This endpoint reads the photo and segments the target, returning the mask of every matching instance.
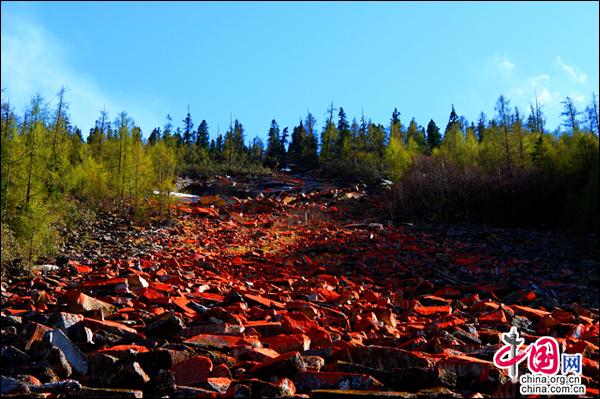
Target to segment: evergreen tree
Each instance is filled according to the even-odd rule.
[[[214,159],[219,162],[221,162],[225,159],[224,156],[224,139],[222,135],[223,134],[218,134],[218,135],[215,142],[215,152]]]
[[[441,136],[440,131],[438,127],[432,118],[427,125],[426,136],[426,140],[430,151],[440,146],[441,141]]]
[[[254,163],[262,163],[263,159],[263,154],[264,146],[262,140],[257,136],[255,136],[252,142],[250,149],[250,160]]]
[[[338,142],[336,143],[336,147],[335,152],[339,159],[344,160],[348,155],[350,144],[350,127],[345,113],[342,107],[340,106],[338,116],[338,123],[337,127],[338,135]]]
[[[288,158],[290,162],[294,164],[296,168],[301,170],[305,167],[302,163],[302,158],[303,148],[306,144],[306,132],[303,125],[301,119],[299,125],[293,128],[290,145],[288,151]]]
[[[306,136],[302,149],[301,154],[302,162],[308,170],[317,168],[319,165],[318,144],[318,140],[316,130],[316,124],[317,122],[313,115],[309,112],[307,112],[304,125],[305,126]]]
[[[286,156],[286,147],[289,134],[288,131],[288,127],[285,127],[282,132],[280,140],[280,144],[279,148],[280,150],[279,157],[279,161],[281,165],[285,165],[287,161]]]
[[[478,123],[476,129],[476,137],[478,142],[480,143],[483,139],[485,134],[486,126],[486,116],[482,111],[479,116]]]
[[[179,127],[178,126],[175,132],[172,137],[172,141],[177,147],[181,147],[183,145],[184,141],[182,135],[181,128]]]
[[[198,148],[207,150],[208,152],[209,146],[209,128],[207,123],[206,120],[202,120],[202,121],[198,127],[196,135],[196,143],[198,147]]]
[[[368,151],[368,124],[363,111],[361,115],[359,130],[358,137],[358,146],[359,152],[364,152]]]
[[[186,145],[190,145],[190,144],[195,142],[196,140],[194,136],[193,125],[194,127],[190,113],[189,106],[188,104],[188,111],[184,120],[183,121],[184,125],[183,134],[182,139],[183,137],[183,143]]]
[[[404,142],[405,141],[405,137],[403,135],[402,131],[402,127],[403,127],[400,120],[400,114],[397,110],[396,108],[395,108],[392,114],[392,116],[390,124],[390,129],[389,134],[391,140],[391,137],[395,137]]]
[[[373,153],[379,158],[383,157],[385,150],[385,129],[382,124],[377,125],[369,121],[367,134],[368,136],[368,146],[369,152]]]
[[[452,105],[451,113],[450,114],[448,123],[444,134],[445,134],[453,128],[457,126],[459,130],[460,129],[460,125],[459,118],[456,112],[455,111],[454,105]]]
[[[265,156],[265,166],[272,167],[279,165],[281,154],[281,140],[279,127],[275,119],[271,120],[271,125],[268,134],[267,148]]]
[[[157,127],[153,129],[148,139],[148,143],[151,145],[153,145],[158,141],[161,139],[161,131],[159,127]]]

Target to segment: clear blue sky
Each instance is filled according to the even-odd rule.
[[[147,135],[154,126],[164,126],[166,113],[170,113],[176,126],[181,126],[189,103],[195,126],[206,118],[214,138],[218,125],[223,134],[232,115],[244,124],[248,140],[257,134],[264,139],[272,118],[291,128],[309,110],[316,116],[320,130],[329,102],[344,108],[349,117],[360,117],[361,109],[374,121],[388,125],[392,111],[397,106],[405,126],[413,116],[423,126],[432,118],[442,129],[446,125],[451,105],[469,120],[475,120],[481,111],[493,116],[495,100],[502,93],[525,112],[536,92],[546,112],[549,130],[560,124],[561,102],[568,94],[582,111],[594,92],[598,93],[599,2],[467,3],[384,2],[380,3],[202,3],[114,2],[102,3],[2,2],[1,88],[19,112],[37,90],[53,105],[56,91],[65,84],[73,122],[87,134],[104,105],[112,120],[120,110],[126,110]]]

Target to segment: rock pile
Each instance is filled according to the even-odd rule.
[[[307,193],[274,190],[250,199],[220,196],[201,197],[197,204],[176,205],[177,224],[141,236],[145,250],[136,256],[120,251],[116,241],[110,254],[88,260],[71,258],[57,269],[39,270],[34,278],[3,281],[1,327],[2,396],[108,398],[170,397],[175,398],[309,397],[322,398],[506,397],[518,395],[518,388],[491,361],[503,333],[516,325],[528,344],[543,335],[555,336],[568,353],[583,353],[583,380],[590,396],[598,396],[599,373],[598,356],[597,262],[582,251],[560,260],[522,249],[531,244],[514,242],[516,236],[494,229],[421,229],[409,226],[391,226],[380,221],[386,207],[360,190],[330,190]]]

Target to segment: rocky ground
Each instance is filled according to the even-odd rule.
[[[223,177],[192,185],[198,201],[173,206],[174,221],[141,227],[106,214],[70,241],[54,265],[37,268],[33,277],[13,277],[2,280],[1,338],[2,396],[41,397],[130,398],[309,397],[313,398],[518,397],[518,388],[492,362],[493,353],[501,347],[501,335],[515,325],[528,344],[543,335],[554,336],[568,353],[583,353],[583,380],[589,396],[599,395],[598,250],[597,237],[575,238],[558,233],[464,225],[440,226],[391,225],[385,195],[359,186],[288,177],[239,180]]]

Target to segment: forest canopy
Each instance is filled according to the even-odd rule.
[[[289,167],[295,173],[309,172],[327,176],[358,179],[373,184],[379,179],[392,179],[403,192],[402,209],[410,209],[406,182],[415,181],[415,170],[425,177],[424,160],[437,165],[449,165],[462,176],[485,176],[504,179],[527,176],[526,182],[546,180],[557,182],[557,190],[564,192],[556,218],[561,225],[567,219],[586,228],[598,229],[598,169],[598,101],[595,93],[585,110],[579,111],[570,97],[564,99],[563,126],[552,133],[546,129],[543,108],[536,102],[526,111],[513,107],[505,96],[500,96],[495,105],[495,114],[488,117],[482,112],[475,122],[458,115],[453,105],[447,123],[443,131],[433,119],[422,125],[413,118],[406,122],[396,108],[385,123],[375,122],[364,115],[350,120],[343,108],[330,105],[321,131],[317,131],[317,120],[309,111],[293,128],[281,127],[275,119],[266,126],[266,144],[257,136],[249,141],[241,120],[233,120],[225,134],[212,135],[205,119],[196,124],[189,111],[176,127],[171,116],[167,114],[164,126],[155,128],[146,136],[130,115],[123,110],[112,119],[106,111],[101,111],[94,125],[85,133],[70,121],[68,102],[63,87],[57,95],[56,107],[50,108],[40,95],[35,95],[22,115],[16,114],[10,103],[3,98],[1,109],[2,148],[1,171],[2,265],[17,259],[28,265],[53,252],[61,238],[60,229],[71,228],[87,211],[110,210],[136,218],[168,213],[171,192],[179,175],[196,176],[217,173],[269,173]],[[427,200],[426,208],[441,201],[434,195]],[[459,189],[467,180],[458,179],[452,182]],[[422,180],[419,188],[411,187],[412,192],[424,192]],[[451,207],[468,207],[459,201]],[[429,183],[434,182],[434,174],[428,174]],[[450,184],[448,175],[443,184]]]

